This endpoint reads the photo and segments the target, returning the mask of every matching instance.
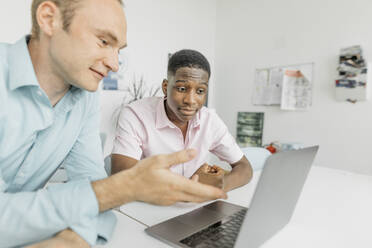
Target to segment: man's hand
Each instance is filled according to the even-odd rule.
[[[65,229],[52,238],[26,247],[29,248],[88,248],[90,247],[88,243],[77,234],[70,229]]]
[[[133,169],[132,173],[134,174],[132,183],[135,185],[135,199],[159,205],[170,205],[180,201],[195,202],[201,202],[218,198],[225,198],[225,194],[223,191],[211,186],[203,185],[197,182],[188,179],[182,176],[173,173],[168,169],[172,165],[182,163],[192,159],[195,155],[195,151],[191,150],[187,152],[180,152],[169,155],[161,155],[140,161]]]
[[[224,180],[225,170],[215,165],[211,166],[206,163],[205,163],[196,171],[192,177],[193,180],[197,175],[199,182],[204,184],[211,185],[218,188],[223,189],[224,187]]]
[[[159,205],[171,205],[177,202],[185,201],[188,202],[202,202],[219,198],[227,198],[226,194],[223,190],[191,180],[171,172],[169,169],[172,165],[183,163],[188,161],[195,157],[197,151],[191,150],[186,150],[166,155],[158,155],[150,157],[140,161],[132,168],[128,170],[122,171],[108,178],[91,183],[96,194],[99,204],[100,211],[102,211],[122,205],[131,201],[141,201]]]

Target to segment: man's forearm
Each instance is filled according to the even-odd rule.
[[[114,174],[120,172],[120,171],[129,169],[133,167],[138,161],[138,160],[131,157],[126,156],[119,154],[112,154],[111,157],[111,174]]]
[[[101,212],[117,207],[135,200],[134,194],[131,183],[134,178],[131,178],[132,174],[132,170],[127,170],[116,174],[104,179],[92,182],[92,187],[94,192],[95,192],[99,207],[99,211]]]
[[[243,156],[242,160],[235,164],[231,172],[225,175],[224,180],[224,191],[227,192],[233,189],[244,185],[248,183],[252,178],[253,173],[252,170],[251,166],[247,159]]]

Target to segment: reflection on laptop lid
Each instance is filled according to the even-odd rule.
[[[258,183],[248,211],[245,207],[238,206],[224,201],[217,201],[180,216],[171,219],[148,228],[145,231],[149,234],[175,247],[221,247],[254,248],[258,247],[280,230],[289,222],[318,149],[318,146],[308,148],[278,153],[271,156],[266,160],[265,165]]]

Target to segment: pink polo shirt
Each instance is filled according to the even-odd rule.
[[[237,162],[242,158],[243,154],[223,122],[213,110],[203,107],[194,117],[189,124],[185,140],[180,129],[168,119],[165,110],[163,97],[152,97],[139,100],[124,107],[121,111],[116,132],[116,136],[114,141],[113,154],[121,154],[139,160],[153,155],[162,154],[167,154],[189,148],[197,149],[198,155],[192,160],[185,163],[172,166],[171,170],[176,173],[190,178],[198,168],[207,161],[209,152],[215,154],[220,160],[225,161],[230,164]]]

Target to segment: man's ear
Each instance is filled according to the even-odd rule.
[[[38,23],[40,27],[41,32],[49,36],[53,35],[54,31],[62,25],[62,22],[60,13],[59,9],[56,5],[56,4],[50,1],[46,1],[42,3],[41,3],[38,8],[36,12],[36,18]]]
[[[163,79],[162,86],[162,90],[165,96],[167,96],[167,95],[168,80],[167,79]]]

